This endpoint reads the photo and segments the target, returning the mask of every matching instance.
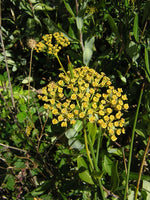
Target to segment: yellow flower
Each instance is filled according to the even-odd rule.
[[[111,138],[112,141],[116,141],[117,139],[118,138],[114,135],[112,135]]]
[[[91,123],[95,122],[96,119],[95,116],[91,116],[90,118],[89,116],[89,122]]]
[[[115,116],[117,118],[115,119],[120,119],[122,115],[123,114],[119,111],[118,111]]]
[[[65,121],[61,123],[61,127],[67,127],[67,122]]]
[[[61,103],[60,102],[56,104],[56,107],[60,109],[61,107]]]
[[[88,103],[84,102],[82,104],[83,108],[87,108],[88,107]]]
[[[59,80],[58,83],[58,85],[63,86],[64,84],[63,80]]]
[[[125,134],[125,130],[126,129],[122,128],[122,133]]]
[[[75,104],[71,104],[70,107],[72,109],[76,108],[75,107]]]
[[[77,115],[78,115],[79,111],[80,110],[74,110],[74,114]]]
[[[50,107],[48,104],[44,104],[44,108],[47,109],[51,108]]]
[[[71,97],[72,100],[76,100],[77,98],[76,94],[72,94]]]
[[[89,109],[87,113],[90,115],[91,114],[93,114],[94,110],[93,109]]]
[[[121,133],[121,129],[117,129],[116,132],[117,135],[120,135]]]
[[[126,111],[129,107],[129,105],[128,104],[124,104],[124,109],[126,109]]]
[[[96,103],[92,103],[92,106],[95,110],[97,108],[97,104]]]
[[[101,104],[106,104],[106,101],[105,100],[101,100]]]
[[[52,124],[57,124],[58,122],[58,120],[54,118],[52,121]]]
[[[122,108],[122,106],[118,104],[116,107],[117,110],[121,110]]]
[[[114,115],[110,115],[110,121],[113,121],[115,119]]]
[[[84,95],[83,93],[79,93],[78,96],[81,100],[82,99]]]
[[[101,125],[101,126],[104,130],[107,126],[107,123],[103,122]]]
[[[96,102],[100,101],[99,100],[99,98],[95,97],[93,97],[93,101]]]
[[[69,119],[71,119],[75,116],[71,113],[70,113],[67,115]]]
[[[113,129],[109,129],[109,134],[112,135],[114,134],[114,130]]]
[[[111,108],[107,108],[106,110],[108,114],[112,113],[112,109]]]
[[[61,111],[62,114],[66,114],[67,113],[67,109],[65,108],[64,107]]]
[[[92,94],[96,93],[94,92],[96,91],[92,88],[88,91]]]
[[[58,116],[58,121],[61,122],[59,121],[63,121],[64,117],[61,115]]]
[[[105,114],[104,119],[106,122],[109,121],[109,117],[110,116],[106,115]]]
[[[85,113],[83,112],[82,111],[79,115],[80,118],[84,118],[85,117]]]
[[[78,92],[78,88],[76,87],[74,87],[72,88],[73,92]]]
[[[64,94],[63,93],[59,93],[59,97],[62,98],[64,97]]]
[[[100,116],[104,116],[105,112],[102,110],[101,110],[98,112]]]
[[[55,99],[51,99],[49,100],[52,105],[56,104],[55,103]]]
[[[43,96],[42,99],[43,101],[47,101],[47,96]]]
[[[121,96],[122,100],[128,100],[126,95],[123,95]]]
[[[72,120],[71,119],[70,124],[75,124],[76,122],[76,120]]]
[[[55,116],[56,115],[58,114],[58,109],[53,109],[52,112]]]

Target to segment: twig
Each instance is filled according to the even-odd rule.
[[[25,150],[20,149],[16,147],[10,146],[0,143],[0,146],[7,147],[5,148],[13,149],[19,151],[23,151],[21,152],[27,153],[27,151]]]

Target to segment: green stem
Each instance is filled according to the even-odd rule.
[[[96,157],[94,151],[94,150],[91,139],[90,135],[88,133],[88,138],[87,136],[89,145],[91,152],[91,154],[93,159],[94,167],[97,172],[99,172],[99,169],[97,164]],[[102,184],[100,179],[98,177],[98,181],[100,190],[102,196],[102,200],[105,200],[104,192]]]
[[[132,155],[133,145],[135,133],[135,130],[138,117],[139,110],[141,102],[143,92],[144,88],[144,84],[143,84],[140,95],[137,108],[134,122],[132,131],[132,135],[130,147],[129,158],[128,164],[128,168],[126,180],[126,185],[125,189],[124,200],[128,199],[127,198],[127,194],[128,188],[129,178],[131,163]]]
[[[140,169],[139,174],[139,175],[138,179],[135,193],[135,197],[134,200],[138,200],[137,199],[139,188],[140,182],[143,169],[144,163],[145,163],[146,155],[148,151],[150,143],[150,136],[149,136],[146,148],[144,154]]]
[[[83,128],[84,134],[85,146],[87,155],[92,168],[93,170],[94,168],[93,163],[89,152],[90,152],[88,148],[87,134],[86,133],[85,127]]]
[[[97,148],[96,155],[96,163],[98,163],[99,154],[100,146],[101,148],[102,138],[102,130],[100,130],[98,134]]]
[[[30,81],[31,75],[32,62],[33,54],[33,48],[31,49],[30,62],[29,70],[28,83],[28,104],[29,106],[29,102],[30,90],[30,83],[31,79]]]
[[[61,68],[59,69],[64,72],[66,76],[68,76],[60,60],[58,55],[55,55],[55,56],[57,59],[59,63]]]

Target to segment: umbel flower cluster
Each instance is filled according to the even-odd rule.
[[[81,67],[73,69],[71,74],[69,70],[66,74],[62,73],[58,74],[60,79],[57,83],[50,82],[46,87],[42,88],[42,94],[37,97],[45,102],[44,107],[45,109],[49,109],[53,115],[52,123],[55,124],[61,123],[61,127],[67,127],[71,124],[75,124],[77,119],[84,120],[91,123],[95,123],[103,129],[111,138],[114,142],[117,138],[116,136],[125,133],[124,125],[126,120],[122,117],[123,115],[123,111],[128,109],[129,105],[125,103],[127,96],[121,92],[123,92],[121,88],[115,89],[114,88],[109,78],[102,71],[100,74],[86,66]]]
[[[65,34],[57,32],[56,32],[53,34],[47,34],[42,37],[42,41],[40,41],[40,42],[36,44],[35,50],[38,52],[47,52],[49,54],[57,55],[59,51],[60,51],[62,47],[67,47],[70,43],[68,38],[63,35]]]

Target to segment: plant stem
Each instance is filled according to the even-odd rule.
[[[149,136],[146,148],[144,154],[140,169],[139,174],[139,175],[138,179],[135,193],[135,197],[134,200],[137,200],[137,197],[139,189],[140,182],[143,169],[143,168],[145,161],[146,155],[148,151],[150,143],[150,136]]]
[[[135,130],[137,122],[139,110],[141,102],[143,92],[144,88],[144,84],[143,83],[142,88],[140,94],[140,95],[137,108],[134,122],[132,131],[132,135],[130,147],[129,158],[128,164],[128,168],[126,180],[126,185],[125,189],[124,200],[128,199],[127,198],[128,186],[129,178],[131,163],[132,156],[133,146],[134,138],[135,134]]]
[[[29,81],[28,88],[28,104],[29,106],[29,102],[30,88],[30,83],[31,71],[32,65],[33,51],[33,47],[31,50],[30,61],[29,72],[28,83]]]
[[[94,151],[94,150],[91,139],[90,135],[88,133],[88,138],[87,136],[89,145],[91,152],[91,154],[93,159],[94,167],[97,173],[98,171],[99,173],[99,169],[97,164],[96,157]],[[104,192],[102,184],[100,179],[98,177],[98,181],[100,190],[102,196],[102,200],[105,200]]]
[[[88,143],[87,136],[86,132],[85,127],[83,128],[84,134],[85,146],[87,155],[92,168],[93,170],[94,168],[93,163],[89,152],[90,152],[88,148]],[[84,125],[83,124],[83,126],[84,126]]]
[[[3,40],[2,36],[1,25],[0,27],[0,34],[1,44],[4,55],[5,62],[7,74],[8,77],[9,87],[11,95],[12,104],[14,109],[15,109],[15,101],[14,100],[12,87],[10,78],[10,74],[7,61],[6,53]]]
[[[57,59],[59,63],[61,68],[59,70],[63,71],[64,72],[66,76],[68,76],[60,60],[58,55],[55,55],[55,56]]]
[[[98,137],[97,145],[96,158],[96,162],[98,165],[99,152],[101,146],[102,140],[102,130],[100,129]]]

